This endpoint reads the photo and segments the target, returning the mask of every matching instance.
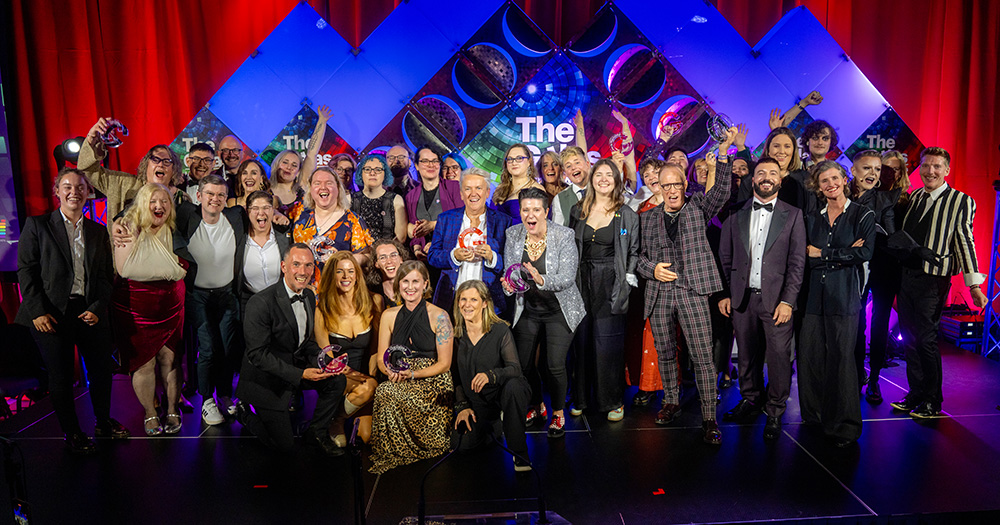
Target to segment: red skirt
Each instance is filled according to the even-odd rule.
[[[115,341],[122,359],[122,368],[132,373],[155,357],[161,348],[165,346],[176,352],[181,350],[184,315],[185,281],[157,281],[143,282],[117,278],[112,295],[112,318]]]

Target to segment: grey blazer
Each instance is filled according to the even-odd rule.
[[[578,256],[574,230],[557,224],[548,219],[546,238],[546,263],[545,284],[540,289],[554,292],[570,330],[574,331],[585,316],[585,305],[576,284],[578,268]],[[507,229],[504,253],[504,269],[521,262],[526,236],[526,230],[523,224],[516,224]],[[519,294],[516,298],[516,305],[513,325],[516,325],[524,308],[524,297]]]

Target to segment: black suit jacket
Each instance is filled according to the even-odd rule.
[[[189,251],[188,246],[191,239],[197,230],[202,220],[202,207],[188,202],[184,202],[177,206],[176,221],[173,237],[174,253],[190,263],[185,281],[187,288],[193,290],[197,269],[197,263]],[[233,229],[235,242],[234,276],[231,286],[234,294],[238,294],[240,289],[248,222],[248,218],[243,206],[234,206],[223,209],[222,214],[229,222]]]
[[[806,234],[801,210],[776,198],[762,257],[761,278],[762,304],[767,311],[774,311],[779,303],[783,301],[795,307],[798,295],[802,285],[806,260]],[[750,226],[753,200],[749,200],[737,211],[729,216],[723,224],[719,252],[724,277],[729,285],[733,308],[742,311],[746,307],[751,264]]]
[[[65,314],[74,279],[72,252],[61,212],[57,210],[51,213],[27,218],[18,244],[18,278],[23,298],[14,322],[27,326],[33,326],[32,320],[45,314],[50,314],[59,319]],[[97,315],[100,321],[105,322],[112,289],[113,269],[110,239],[106,228],[90,219],[83,217],[85,252],[84,263],[85,273],[85,299],[88,305],[87,310]]]
[[[301,382],[303,369],[317,367],[316,358],[320,350],[314,339],[314,315],[316,302],[314,294],[308,288],[302,292],[305,302],[307,323],[305,337],[302,344],[298,343],[298,327],[283,280],[249,298],[243,323],[245,339],[247,343],[236,395],[256,407],[274,410],[287,410],[292,391]]]

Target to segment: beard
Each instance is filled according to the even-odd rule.
[[[393,184],[394,187],[409,188],[412,186],[413,181],[410,175],[408,167],[398,164],[394,164],[390,166],[390,171],[392,174],[394,179]]]
[[[778,192],[780,188],[780,184],[772,184],[770,190],[766,191],[761,188],[759,184],[755,182],[753,186],[754,193],[759,197],[766,198],[770,197],[774,195]]]

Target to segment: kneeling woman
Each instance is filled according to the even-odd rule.
[[[122,365],[131,375],[133,388],[144,410],[144,432],[151,436],[163,433],[177,433],[181,428],[181,416],[177,407],[180,391],[178,351],[181,347],[185,290],[184,279],[186,272],[173,252],[174,206],[168,188],[160,184],[150,183],[140,188],[122,223],[130,232],[128,239],[114,248],[115,267],[121,278],[116,281],[112,299],[112,313],[116,343],[121,352]],[[155,408],[156,367],[157,363],[167,395],[166,425],[162,427]]]
[[[449,428],[453,412],[453,388],[450,370],[453,350],[452,326],[448,313],[427,301],[431,294],[429,273],[423,263],[418,261],[407,261],[400,266],[394,282],[395,294],[403,300],[402,306],[390,308],[381,316],[377,364],[390,381],[381,383],[376,390],[373,413],[371,472],[378,475],[393,468],[440,455],[449,449]],[[391,345],[404,345],[412,354],[401,359],[407,369],[397,372],[385,367],[385,355]]]
[[[462,283],[456,291],[455,315],[457,347],[452,371],[454,384],[457,416],[455,429],[461,431],[460,426],[465,425],[471,432],[462,438],[461,449],[471,449],[484,443],[497,420],[501,420],[508,448],[518,455],[514,461],[516,471],[529,471],[525,430],[525,415],[531,389],[522,374],[516,347],[509,326],[496,315],[489,291],[483,281],[471,280]]]

